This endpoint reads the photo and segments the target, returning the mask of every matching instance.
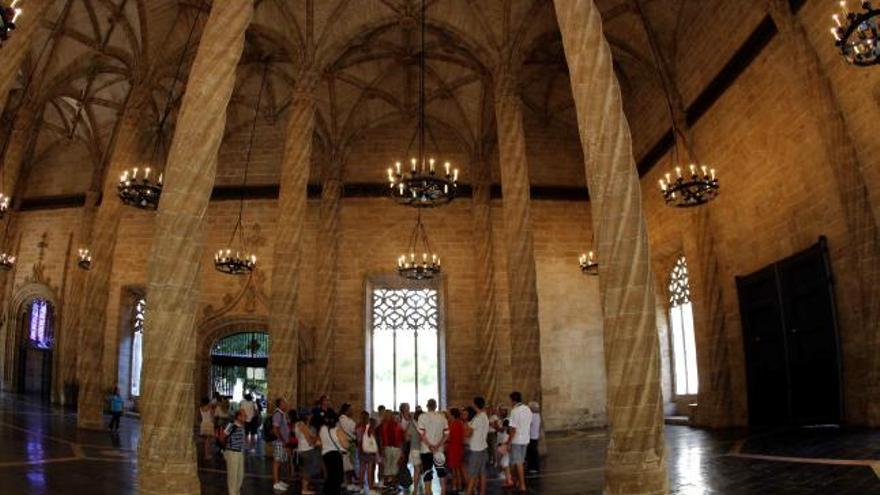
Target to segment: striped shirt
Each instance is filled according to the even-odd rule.
[[[240,426],[233,422],[228,425],[225,429],[226,439],[226,450],[241,452],[243,450],[244,440],[244,426]]]

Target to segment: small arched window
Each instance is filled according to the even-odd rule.
[[[686,258],[682,256],[678,258],[670,274],[668,288],[670,308],[670,325],[672,336],[675,395],[697,395],[699,386],[693,316]]]
[[[143,362],[143,336],[146,308],[146,302],[144,298],[140,297],[135,302],[133,310],[131,323],[132,327],[131,377],[131,395],[139,398],[141,390],[141,374]]]

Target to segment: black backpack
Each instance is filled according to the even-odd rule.
[[[263,436],[266,442],[273,442],[278,439],[275,434],[273,424],[273,420],[274,414],[272,415],[266,415],[266,416],[263,422]]]

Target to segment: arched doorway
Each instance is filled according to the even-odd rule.
[[[210,357],[210,382],[212,391],[228,397],[235,402],[240,401],[245,393],[249,392],[260,397],[264,397],[267,389],[267,374],[269,339],[268,333],[257,331],[246,331],[224,336],[214,341],[211,346]]]
[[[19,332],[20,337],[19,344],[18,375],[17,391],[21,393],[38,396],[47,401],[51,400],[53,365],[53,356],[55,348],[55,307],[49,300],[37,297],[22,305],[18,320],[20,325]]]

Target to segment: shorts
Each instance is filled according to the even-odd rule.
[[[279,463],[283,463],[288,462],[288,456],[286,447],[283,441],[277,440],[273,442],[273,451],[274,461]]]
[[[252,419],[252,420],[245,423],[245,433],[247,434],[251,434],[255,435],[258,433],[259,427],[260,426],[259,422]]]
[[[481,451],[471,451],[468,456],[467,463],[467,469],[470,477],[474,477],[488,474],[488,465],[489,457],[488,450],[483,450]]]
[[[320,477],[322,474],[322,458],[318,450],[314,448],[307,451],[299,451],[298,454],[300,466],[311,479]]]
[[[396,447],[385,447],[383,450],[384,458],[383,475],[387,477],[396,476],[398,471],[398,464],[401,457],[401,449]]]
[[[511,444],[509,453],[510,457],[510,465],[520,465],[524,464],[526,455],[527,445]]]
[[[434,465],[434,458],[433,453],[429,452],[427,453],[421,453],[420,458],[423,469],[422,479],[426,482],[429,482],[433,480],[433,472],[436,471],[438,478],[443,479],[446,475],[446,470],[445,466],[438,466]]]

